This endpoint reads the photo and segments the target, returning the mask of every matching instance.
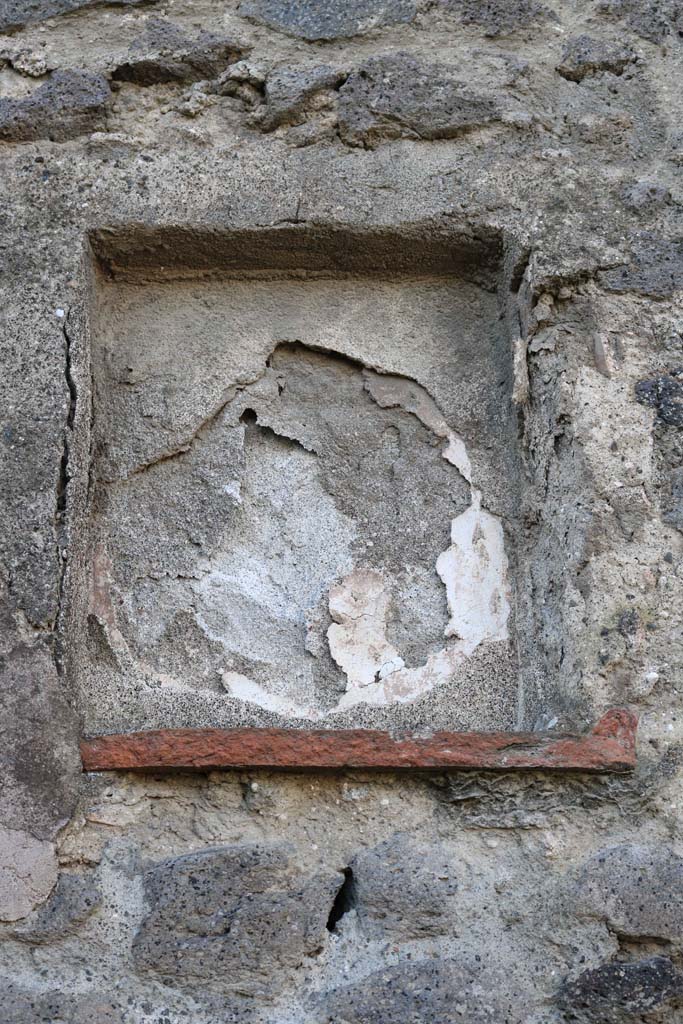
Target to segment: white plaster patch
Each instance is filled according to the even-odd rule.
[[[430,655],[424,665],[408,669],[399,653],[387,640],[386,631],[390,593],[382,575],[372,570],[355,570],[330,591],[330,611],[336,622],[327,630],[331,654],[347,675],[347,691],[333,711],[340,711],[361,703],[380,705],[411,702],[447,681],[462,663],[482,642],[507,641],[510,599],[503,529],[500,519],[481,509],[481,494],[472,487],[472,505],[462,514],[452,520],[452,545],[438,557],[436,568],[446,587],[450,617],[444,636],[458,638],[456,642]]]
[[[384,578],[378,571],[370,569],[356,569],[341,582],[329,590],[329,611],[334,621],[327,631],[329,647],[333,658],[346,674],[349,688],[364,687],[404,667],[404,662],[399,653],[386,637],[386,624],[390,593]]]
[[[46,899],[57,881],[58,867],[53,844],[49,841],[39,840],[25,831],[8,829],[0,826],[0,921],[15,921],[27,916],[34,907]]]
[[[350,686],[334,711],[341,711],[361,703],[383,706],[398,703],[409,703],[429,692],[449,679],[466,657],[470,655],[476,645],[463,641],[444,648],[429,656],[425,664],[415,668],[402,667],[362,689]]]
[[[470,484],[471,506],[451,523],[451,546],[439,556],[435,567],[445,586],[450,617],[443,634],[458,641],[430,655],[423,666],[407,669],[398,651],[386,640],[386,614],[391,596],[380,574],[369,570],[356,570],[330,591],[330,612],[336,623],[327,630],[331,654],[347,675],[347,690],[335,710],[341,710],[362,702],[377,705],[411,702],[446,681],[481,642],[507,641],[510,609],[508,566],[501,520],[481,508],[481,492],[473,486],[471,462],[464,441],[449,426],[433,400],[422,387],[404,378],[364,371],[365,387],[382,408],[400,406],[414,415],[437,436],[448,442],[442,454]]]
[[[456,637],[476,646],[485,641],[508,640],[507,624],[510,611],[510,599],[503,529],[500,519],[482,509],[480,493],[473,489],[471,507],[451,522],[451,546],[439,556],[435,567],[446,588],[450,618],[445,630],[445,637]]]

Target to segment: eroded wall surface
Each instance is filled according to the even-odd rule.
[[[83,526],[87,583],[75,572],[71,673],[80,689],[88,732],[149,727],[239,725],[429,726],[433,728],[512,728],[515,724],[520,676],[513,609],[513,571],[506,547],[515,548],[520,475],[509,348],[501,337],[496,297],[464,281],[424,277],[281,280],[269,275],[265,279],[100,287],[92,319],[93,437],[93,499]]]
[[[2,294],[1,570],[0,1014],[8,1023],[209,1024],[234,1020],[272,1024],[452,1024],[669,1024],[683,1019],[681,772],[683,448],[683,233],[681,227],[681,11],[669,0],[587,2],[363,0],[340,4],[270,0],[0,0],[0,182]],[[169,724],[374,725],[582,729],[616,704],[639,714],[638,769],[625,776],[459,773],[443,776],[219,772],[181,776],[80,774],[79,735]],[[234,240],[250,232],[302,255],[265,277],[252,247],[236,253]],[[323,271],[321,256],[333,232],[338,240],[337,272]],[[429,246],[457,254],[448,269],[427,266]],[[359,238],[374,272],[347,270]]]

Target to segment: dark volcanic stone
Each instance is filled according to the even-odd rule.
[[[638,382],[635,387],[636,398],[642,404],[656,409],[658,417],[662,422],[676,426],[683,426],[683,368],[678,368],[664,375],[651,379]]]
[[[158,0],[0,0],[0,32],[12,31],[20,28],[27,24],[41,21],[54,16],[100,5],[119,6],[131,6],[154,3]]]
[[[575,888],[575,905],[579,914],[603,919],[615,931],[622,935],[634,938],[660,938],[679,942],[683,937],[683,859],[667,848],[624,844],[605,849],[588,859],[581,869]]]
[[[413,21],[416,11],[414,0],[346,0],[342,3],[331,0],[255,0],[242,0],[238,11],[242,16],[310,41],[353,37],[388,25]]]
[[[474,92],[454,77],[450,68],[444,65],[421,62],[406,53],[372,58],[351,74],[339,93],[339,127],[342,140],[351,145],[372,148],[382,141],[401,138],[430,140],[452,138],[498,119],[499,113],[495,102],[490,98]]]
[[[663,239],[648,233],[644,233],[638,237],[633,245],[631,259],[628,264],[600,273],[600,280],[607,289],[619,293],[631,291],[652,298],[668,298],[683,287],[683,241]]]
[[[636,55],[628,47],[614,45],[582,35],[568,41],[563,51],[561,63],[555,68],[561,76],[578,83],[588,76],[609,72],[616,75],[621,75],[627,66],[636,59]]]
[[[631,963],[612,962],[584,972],[574,981],[565,983],[558,997],[559,1006],[569,1014],[569,1020],[589,1024],[626,1024],[630,1021],[642,1020],[641,1014],[657,1009],[683,993],[683,977],[666,957],[657,956]]]
[[[219,38],[209,33],[202,33],[194,39],[189,39],[178,26],[163,19],[153,18],[148,21],[143,35],[133,42],[130,48],[130,59],[117,67],[112,74],[113,80],[131,82],[143,86],[170,82],[197,81],[216,77],[230,64],[240,59],[245,53],[244,48],[231,41]]]
[[[47,82],[29,96],[21,99],[9,98],[0,100],[0,141],[22,142],[45,138],[60,142],[103,128],[106,109],[110,94],[106,80],[102,76],[80,71],[56,71]]]
[[[507,1018],[503,1010],[503,999],[490,983],[486,984],[481,964],[468,968],[458,962],[445,960],[399,964],[372,974],[355,985],[329,992],[322,1014],[315,1018],[316,1024],[418,1024],[453,1024],[459,1020],[472,1024],[502,1024]]]
[[[472,24],[483,27],[485,36],[492,37],[509,34],[520,28],[526,28],[536,23],[543,23],[550,16],[554,17],[546,6],[533,0],[441,0],[442,5],[448,10],[460,16],[464,24]]]
[[[678,468],[671,473],[671,507],[664,515],[664,520],[670,525],[683,532],[683,468]]]
[[[14,932],[14,937],[21,941],[33,944],[55,942],[67,935],[73,934],[101,903],[100,893],[88,879],[78,875],[63,873],[59,876],[57,884],[46,904]]]
[[[636,34],[654,43],[661,43],[667,36],[678,33],[683,27],[683,10],[679,0],[603,0],[598,9],[603,13],[626,21],[628,25]]]
[[[165,862],[151,869],[145,877],[145,892],[151,911],[143,921],[132,945],[137,970],[151,970],[178,984],[216,984],[220,987],[265,993],[283,985],[283,973],[297,968],[305,957],[314,955],[325,946],[327,918],[343,877],[335,873],[325,877],[304,877],[290,867],[288,850],[282,846],[243,845],[210,849]]]

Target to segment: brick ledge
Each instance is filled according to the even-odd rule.
[[[458,769],[481,769],[501,771],[538,769],[554,771],[619,772],[630,771],[636,764],[635,742],[637,719],[628,709],[612,709],[586,734],[488,732],[438,732],[425,736],[408,733],[399,735],[371,729],[313,730],[262,728],[220,729],[164,729],[86,738],[81,741],[81,755],[84,772],[163,770],[214,770],[239,768],[293,770],[368,769],[427,771]]]

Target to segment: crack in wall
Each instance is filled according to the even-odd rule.
[[[71,457],[71,448],[78,396],[77,387],[72,371],[71,339],[68,328],[69,311],[65,311],[61,329],[64,342],[64,374],[68,392],[67,413],[64,428],[56,498],[56,552],[58,563],[57,607],[54,625],[55,629],[53,646],[56,670],[60,676],[64,674],[64,642],[59,629],[65,602],[65,588],[67,568],[67,549],[68,537],[67,518],[68,488],[71,477],[70,461]]]

